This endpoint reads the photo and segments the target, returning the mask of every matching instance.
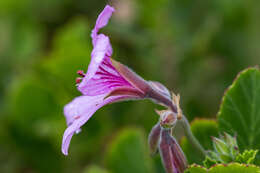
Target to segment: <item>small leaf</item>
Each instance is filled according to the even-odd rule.
[[[235,159],[236,162],[248,164],[253,163],[254,160],[258,151],[259,150],[245,150],[242,154],[238,154],[236,158]]]
[[[206,156],[206,158],[203,162],[203,165],[207,168],[209,168],[214,165],[217,164],[217,161],[213,159],[209,158],[211,157]]]
[[[242,150],[249,148],[257,149],[260,148],[259,137],[260,139],[260,128],[259,130],[260,122],[260,106],[259,108],[260,100],[260,72],[258,68],[248,68],[240,73],[237,77],[233,84],[229,87],[222,100],[222,104],[218,113],[218,121],[221,132],[225,131],[233,135],[237,133],[237,137],[239,148]]]

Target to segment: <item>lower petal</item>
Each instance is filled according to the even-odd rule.
[[[106,94],[102,94],[104,95],[90,96],[81,96],[76,98],[71,102],[64,107],[64,112],[66,119],[66,120],[68,127],[65,131],[63,136],[62,147],[62,151],[64,155],[68,155],[68,150],[69,146],[72,136],[80,130],[81,126],[85,124],[98,109],[107,104],[124,100],[135,99],[137,99],[135,97],[131,96],[124,95],[118,96],[112,96],[105,99]]]

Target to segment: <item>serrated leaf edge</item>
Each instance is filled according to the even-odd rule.
[[[239,77],[245,73],[251,70],[256,70],[260,71],[259,66],[254,66],[256,67],[249,67],[243,70],[238,73],[230,86],[225,90],[220,103],[220,107],[218,112],[216,116],[217,121],[218,120],[223,109],[223,103],[226,98],[226,96],[228,92],[229,91],[235,86]]]
[[[200,168],[205,171],[209,172],[210,171],[214,168],[223,166],[224,167],[235,165],[240,166],[247,167],[251,167],[258,168],[259,170],[256,172],[260,173],[260,168],[260,167],[257,166],[253,164],[247,164],[232,162],[233,163],[223,164],[216,164],[212,166],[208,169],[202,166],[197,164],[193,164],[189,166],[186,170],[187,170],[194,167],[195,168]]]
[[[220,166],[226,167],[232,165],[230,166],[234,165],[247,167],[251,167],[258,168],[258,170],[259,168],[258,173],[260,173],[260,168],[260,167],[257,166],[253,164],[247,164],[241,163],[231,162],[233,163],[223,164],[218,164],[214,165],[207,170],[210,171],[214,168],[217,167],[222,167]]]

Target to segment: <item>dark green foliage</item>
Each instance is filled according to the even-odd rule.
[[[95,165],[90,165],[92,166],[88,166],[82,173],[110,173],[108,171]]]
[[[119,132],[114,138],[110,145],[109,145],[106,158],[106,162],[107,166],[111,172],[116,173],[150,173],[154,172],[154,170],[151,159],[149,154],[145,136],[141,130],[132,128],[128,128],[130,129],[125,129]]]
[[[53,44],[52,52],[48,55],[47,60],[43,63],[43,67],[44,67],[49,76],[55,77],[56,80],[60,81],[62,85],[66,88],[70,89],[70,91],[76,93],[75,80],[77,76],[77,70],[82,70],[86,71],[88,63],[89,63],[90,59],[91,50],[92,46],[88,38],[88,33],[90,33],[90,30],[87,25],[86,19],[82,18],[77,18],[72,21],[61,29],[59,31],[54,39]]]

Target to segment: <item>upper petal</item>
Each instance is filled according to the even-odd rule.
[[[110,59],[111,54],[112,56],[112,47],[110,43],[109,38],[103,34],[98,34],[99,29],[106,25],[114,10],[114,8],[108,5],[107,5],[98,17],[96,24],[93,30],[91,35],[93,43],[93,50],[91,54],[91,61],[88,68],[87,75],[83,78],[82,82],[78,85],[78,89],[85,95],[95,95],[107,93],[115,87],[120,86],[130,85],[127,81],[123,79],[111,64]]]
[[[106,56],[111,56],[112,52],[112,48],[110,44],[109,38],[106,36],[102,34],[99,34],[98,36],[97,43],[93,48],[91,55],[91,61],[88,67],[87,75],[83,78],[83,82],[79,88],[87,81],[94,76],[100,65],[105,59]]]
[[[89,119],[98,109],[107,104],[123,100],[133,99],[137,99],[136,97],[124,95],[122,96],[112,96],[105,99],[106,94],[102,94],[104,95],[90,96],[81,96],[76,98],[71,102],[64,107],[64,112],[66,119],[66,120],[68,127],[65,131],[63,137],[62,146],[62,150],[63,154],[67,155],[69,146],[72,136],[80,130],[81,126],[85,124]]]
[[[108,5],[106,5],[106,6],[103,11],[102,11],[98,17],[97,22],[96,20],[96,24],[91,34],[92,40],[93,45],[96,45],[97,35],[98,32],[100,28],[102,28],[107,25],[108,22],[111,16],[114,11],[114,8]]]

